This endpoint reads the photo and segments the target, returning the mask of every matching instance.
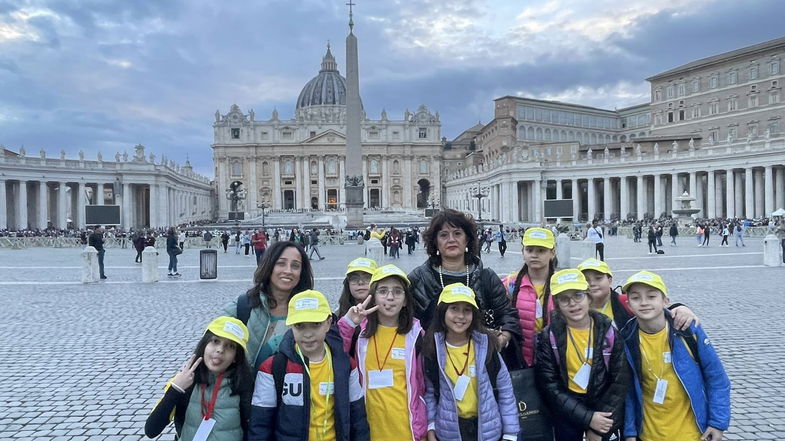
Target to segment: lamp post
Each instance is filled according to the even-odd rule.
[[[478,198],[478,210],[479,214],[478,221],[482,222],[482,202],[481,204],[482,199],[488,196],[489,191],[489,187],[481,187],[478,182],[477,186],[472,188],[473,197]]]
[[[440,205],[439,204],[439,200],[437,197],[433,196],[432,195],[429,199],[429,204],[432,210],[435,210],[436,206]]]
[[[262,227],[265,227],[265,209],[270,207],[269,203],[267,199],[263,199],[260,203],[257,203],[257,208],[261,209],[262,215]]]

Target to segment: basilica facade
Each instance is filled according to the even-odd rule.
[[[363,113],[361,129],[362,145],[362,170],[346,170],[346,80],[340,73],[334,56],[328,46],[318,74],[305,85],[298,97],[293,119],[281,119],[276,110],[267,120],[257,120],[254,110],[242,111],[238,105],[232,105],[227,113],[215,112],[213,154],[218,203],[217,218],[221,220],[230,218],[232,213],[240,212],[249,217],[260,216],[263,209],[344,211],[346,201],[344,187],[345,176],[362,173],[364,180],[364,200],[366,209],[412,210],[437,203],[441,186],[442,155],[441,126],[438,112],[432,114],[426,106],[421,106],[414,112],[405,111],[402,119],[390,119],[383,109],[379,119],[370,119]]]

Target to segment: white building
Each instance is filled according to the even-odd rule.
[[[67,159],[63,151],[58,158],[48,158],[43,150],[35,157],[28,157],[22,147],[18,154],[2,148],[0,152],[0,229],[10,229],[85,228],[85,205],[120,205],[121,228],[164,227],[212,218],[212,185],[206,177],[194,173],[189,163],[181,166],[163,157],[157,162],[154,154],[145,157],[144,146],[138,145],[132,158],[118,152],[114,158],[105,161],[100,152],[96,160],[86,160],[81,152],[78,159]]]
[[[478,131],[473,126],[474,150],[467,158],[468,167],[445,176],[447,206],[476,212],[482,209],[487,217],[504,222],[546,222],[543,200],[571,199],[576,219],[641,219],[671,214],[675,198],[685,191],[696,197],[701,217],[768,217],[776,208],[785,207],[785,128],[781,123],[785,110],[781,85],[784,78],[781,65],[785,56],[785,37],[693,62],[649,78],[653,102],[615,111],[570,104],[514,97],[496,99],[494,119]],[[478,193],[488,197],[476,199]]]
[[[328,47],[318,74],[303,87],[296,104],[294,118],[281,120],[277,111],[273,111],[269,120],[257,121],[253,109],[244,114],[236,104],[225,114],[215,111],[213,154],[218,202],[218,220],[227,219],[230,211],[244,212],[253,217],[261,215],[262,206],[277,210],[341,210],[345,209],[344,178],[348,173],[361,171],[346,170],[346,81],[339,73],[335,59]],[[433,114],[423,105],[415,113],[406,111],[401,120],[390,119],[383,109],[380,119],[362,119],[362,173],[365,183],[364,196],[366,208],[387,208],[404,210],[425,207],[441,187],[441,126],[438,113]],[[232,184],[237,188],[246,192],[246,198],[233,208],[226,194]]]

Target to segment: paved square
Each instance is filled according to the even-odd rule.
[[[134,250],[109,248],[106,255],[106,282],[79,284],[80,249],[36,249],[20,250],[0,249],[0,298],[2,302],[0,368],[5,378],[0,393],[0,439],[51,440],[142,440],[144,421],[166,382],[192,351],[207,323],[219,313],[224,304],[249,289],[255,258],[219,251],[218,281],[198,280],[198,250],[188,248],[180,258],[181,280],[167,280],[165,252],[159,257],[160,283],[141,284],[141,266],[134,263]],[[693,307],[717,347],[733,383],[733,417],[727,439],[778,439],[785,431],[785,383],[785,347],[781,342],[785,332],[783,295],[785,284],[785,268],[762,267],[762,240],[749,239],[746,248],[698,248],[691,238],[681,238],[679,247],[664,246],[665,256],[648,256],[645,243],[637,244],[626,238],[610,237],[605,252],[619,284],[634,271],[645,269],[662,272],[673,299]],[[321,247],[326,260],[313,262],[317,287],[335,304],[346,263],[363,252],[363,246],[347,245]],[[504,259],[496,251],[482,255],[486,265],[503,275],[520,267],[522,260],[519,245],[513,243]],[[414,255],[391,261],[408,271],[425,260],[424,252],[419,248]],[[173,427],[160,438],[173,439]]]

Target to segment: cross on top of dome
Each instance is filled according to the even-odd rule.
[[[327,51],[322,60],[320,72],[332,71],[336,71],[338,70],[336,61],[334,57],[331,52],[331,48],[329,40],[327,46]]]

